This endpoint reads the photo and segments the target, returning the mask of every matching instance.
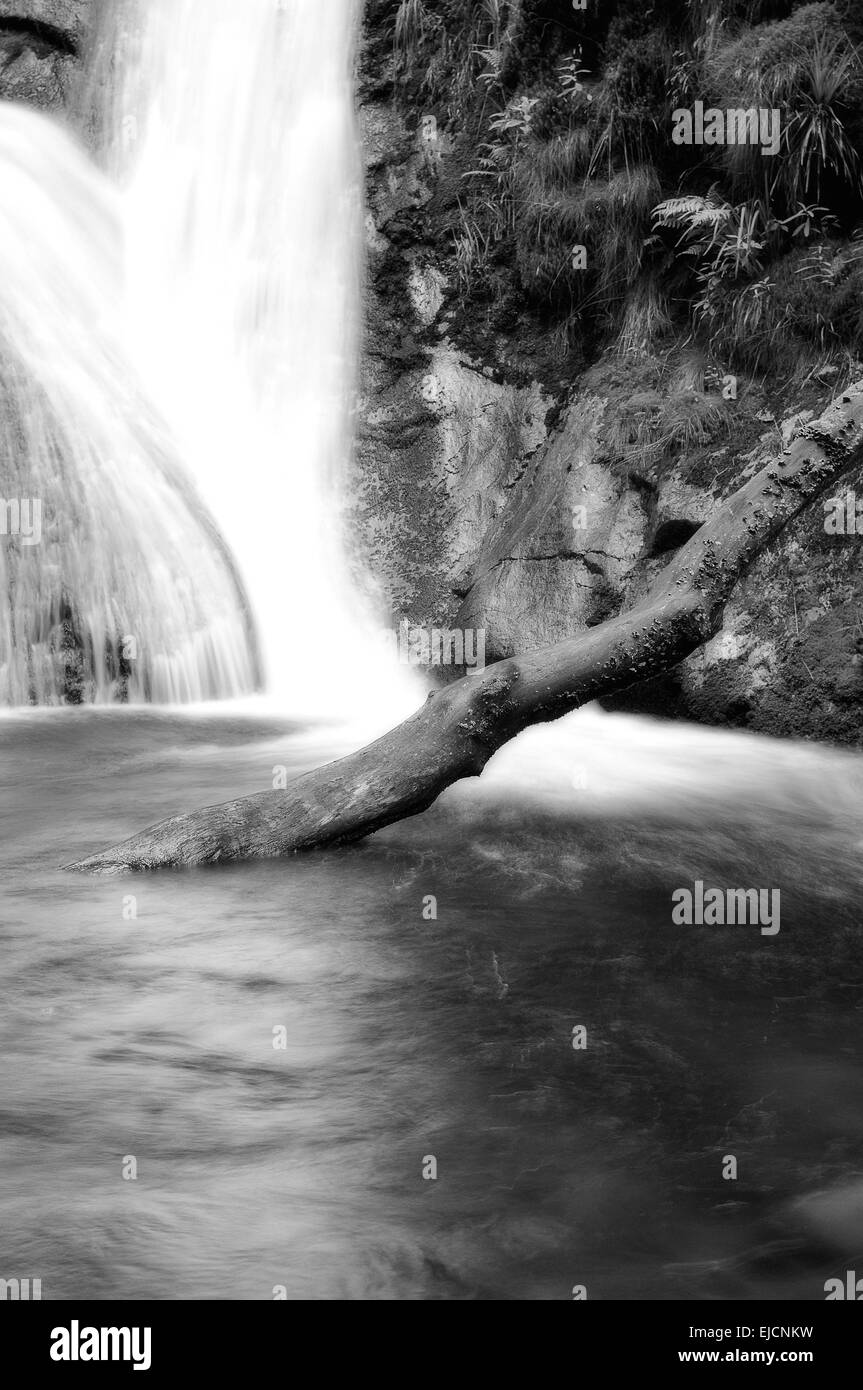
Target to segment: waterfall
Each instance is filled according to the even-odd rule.
[[[416,703],[413,682],[400,681],[374,623],[373,606],[351,557],[343,502],[350,473],[354,379],[358,353],[362,250],[361,162],[353,98],[353,55],[359,14],[353,0],[131,0],[110,5],[104,49],[112,56],[105,120],[108,168],[118,185],[126,240],[126,336],[141,376],[165,417],[238,565],[259,623],[268,685],[294,711],[342,714],[363,707],[386,721]]]
[[[360,723],[387,724],[417,703],[415,680],[395,663],[374,616],[374,588],[353,556],[345,501],[349,490],[362,271],[361,163],[353,100],[353,54],[359,17],[353,0],[119,0],[103,7],[90,75],[89,129],[104,171],[58,125],[22,107],[0,108],[0,704],[149,701],[171,704],[239,697],[266,686],[294,714],[349,715]]]
[[[190,702],[243,694],[257,682],[254,646],[242,591],[228,557],[159,417],[142,392],[124,342],[118,312],[122,272],[121,223],[115,193],[72,139],[47,118],[5,102],[0,105],[0,704],[131,701]]]

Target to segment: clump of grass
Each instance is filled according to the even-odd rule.
[[[863,97],[863,67],[832,3],[817,3],[804,6],[787,19],[747,30],[731,42],[714,47],[705,59],[705,80],[717,105],[727,108],[779,109],[781,118],[781,149],[777,156],[765,159],[756,145],[728,145],[723,155],[733,192],[750,197],[762,197],[786,212],[801,202],[825,202],[835,206],[850,194],[861,196],[861,165],[847,126]]]
[[[517,259],[523,286],[528,293],[542,296],[561,307],[591,304],[608,323],[641,272],[651,211],[659,192],[658,176],[652,166],[640,167],[614,174],[610,179],[586,179],[564,192],[565,180],[554,173],[551,151],[540,168],[528,152],[515,173]],[[577,268],[574,251],[583,245],[587,253],[587,270]]]
[[[393,46],[394,68],[397,78],[407,75],[419,62],[432,38],[439,36],[442,28],[440,18],[428,9],[423,0],[401,0],[395,18],[393,34]]]
[[[718,105],[736,107],[749,105],[753,97],[763,92],[791,94],[797,82],[801,60],[814,43],[823,38],[838,42],[845,40],[846,35],[834,5],[823,0],[799,7],[790,17],[773,22],[724,29],[723,40],[705,61],[706,98]]]
[[[750,282],[732,290],[714,304],[701,301],[696,307],[696,313],[709,321],[709,341],[712,350],[732,362],[746,365],[757,371],[763,366],[776,341],[781,324],[774,312],[773,288],[769,277],[765,276],[759,280]]]
[[[621,324],[615,345],[615,352],[621,356],[634,356],[642,358],[653,353],[672,328],[667,295],[663,292],[655,276],[644,276],[633,288],[624,303]]]
[[[608,428],[607,441],[610,451],[628,466],[651,467],[703,447],[730,433],[731,418],[727,404],[720,395],[709,393],[688,383],[684,376],[670,382],[667,392],[650,391],[633,395]]]
[[[454,247],[458,284],[463,294],[470,295],[486,279],[493,243],[492,234],[459,203],[460,219],[459,228],[454,235]]]
[[[846,131],[842,113],[852,92],[859,90],[861,67],[858,55],[838,41],[821,36],[802,60],[797,86],[799,104],[788,121],[784,135],[787,157],[781,164],[778,179],[784,190],[786,202],[819,201],[830,195],[831,186],[847,189],[859,196],[861,189],[861,165],[856,151]]]
[[[722,434],[728,434],[730,429],[730,418],[728,408],[721,396],[711,396],[695,390],[680,390],[671,393],[664,403],[661,418],[659,443],[663,453],[678,452],[686,454],[715,441]]]
[[[585,125],[555,136],[546,143],[537,142],[530,151],[530,163],[522,172],[525,191],[528,197],[534,190],[539,197],[552,190],[564,193],[572,189],[573,185],[585,179],[592,161],[594,144],[590,129]]]

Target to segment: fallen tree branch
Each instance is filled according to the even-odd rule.
[[[374,743],[345,758],[301,776],[284,790],[270,791],[168,819],[113,848],[67,867],[80,870],[147,869],[273,856],[358,840],[389,824],[427,809],[445,788],[462,778],[479,775],[493,753],[530,724],[552,720],[583,704],[665,672],[717,632],[728,596],[754,557],[814,498],[863,457],[863,382],[858,382],[833,403],[820,419],[809,424],[779,456],[730,497],[678,553],[651,590],[632,610],[563,642],[499,662],[430,695],[420,711]]]

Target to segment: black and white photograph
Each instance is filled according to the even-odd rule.
[[[863,1301],[863,5],[843,0],[0,0],[0,1305],[29,1370],[83,1375],[91,1361],[162,1376],[172,1365],[157,1322],[185,1304],[270,1304],[252,1317],[278,1339],[297,1323],[278,1303],[566,1302],[571,1335],[585,1337],[611,1303],[621,1344],[639,1316],[672,1317],[655,1370],[696,1362],[819,1363],[819,1304]],[[213,1309],[210,1324],[229,1352],[232,1323]]]

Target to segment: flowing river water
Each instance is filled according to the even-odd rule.
[[[481,779],[449,790],[432,810],[355,847],[270,862],[104,879],[62,873],[58,866],[171,813],[271,786],[275,768],[293,774],[347,749],[350,735],[331,726],[300,726],[263,710],[225,707],[191,711],[81,710],[10,713],[0,723],[5,785],[0,850],[5,981],[0,1019],[0,1222],[4,1275],[42,1279],[43,1298],[271,1299],[275,1294],[314,1299],[570,1299],[577,1284],[599,1299],[823,1299],[823,1284],[863,1257],[863,971],[859,953],[863,761],[857,754],[589,711],[528,733],[497,755]],[[672,924],[670,893],[695,881],[781,890],[781,931]],[[722,1178],[725,1157],[737,1157],[737,1180]],[[587,1028],[585,1048],[572,1047],[576,1027]]]

